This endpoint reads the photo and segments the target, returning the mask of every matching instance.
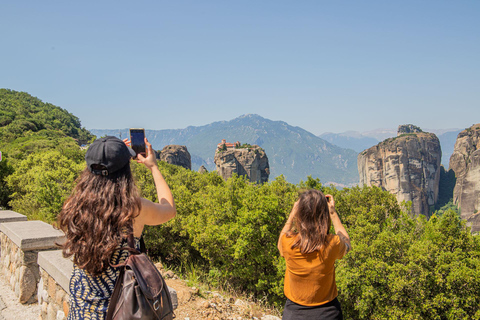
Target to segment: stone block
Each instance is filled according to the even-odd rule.
[[[4,262],[4,268],[9,269],[10,265],[10,255],[6,254],[8,255],[5,255]]]
[[[26,251],[28,252],[24,252],[23,255],[22,264],[28,265],[37,263],[38,253],[39,252],[33,251]]]
[[[37,285],[35,277],[29,267],[23,266],[21,267],[20,268],[20,274],[19,285],[20,289],[19,296],[19,301],[22,303],[26,303],[34,294],[36,290],[36,285]]]
[[[67,301],[65,299],[63,302],[63,311],[66,317],[67,316],[68,316],[69,309],[69,305]]]
[[[45,300],[42,304],[41,313],[42,317],[45,319],[46,319],[48,307],[48,304]]]
[[[61,250],[52,250],[46,251],[39,252],[38,257],[38,263],[40,267],[62,287],[65,292],[69,292],[69,287],[70,279],[73,268],[73,262],[69,259],[63,257]]]
[[[0,223],[16,222],[21,221],[26,221],[28,220],[26,216],[16,212],[9,210],[0,210]]]
[[[58,312],[57,310],[56,320],[65,320],[66,318],[65,314],[64,312],[59,310]]]
[[[175,310],[178,306],[178,299],[176,290],[170,287],[168,287],[169,292],[171,296],[172,300],[173,309]]]
[[[55,280],[51,277],[48,277],[47,288],[48,294],[50,298],[54,301],[56,293],[56,284]]]
[[[62,302],[65,295],[65,291],[59,286],[57,286],[57,290],[55,296],[55,301],[57,305],[62,306]]]
[[[43,278],[41,278],[37,286],[37,294],[38,304],[41,305],[43,300],[43,294],[44,288],[43,290],[44,285],[43,282]]]
[[[51,225],[41,221],[26,221],[24,222],[13,222],[0,224],[0,231],[9,237],[11,241],[19,247],[22,251],[41,250],[52,249],[57,248],[56,243],[62,243],[64,240],[64,234],[62,231],[54,229]]]
[[[47,320],[56,320],[56,317],[57,311],[55,307],[52,303],[49,303],[47,309]]]

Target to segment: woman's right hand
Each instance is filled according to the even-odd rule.
[[[327,200],[327,203],[329,210],[330,215],[332,215],[336,213],[335,206],[335,202],[333,196],[329,194],[326,194],[325,196]]]

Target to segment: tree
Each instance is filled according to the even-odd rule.
[[[0,161],[0,207],[4,209],[9,207],[8,204],[11,198],[10,199],[11,192],[12,192],[10,188],[7,184],[6,179],[9,175],[13,173],[13,167],[9,164],[7,155],[4,153],[2,153],[2,161]]]
[[[6,180],[8,185],[12,190],[12,199],[9,204],[14,210],[24,214],[31,219],[38,219],[50,222],[54,222],[57,215],[60,211],[64,202],[73,189],[75,180],[78,176],[85,166],[84,161],[78,162],[68,158],[59,151],[55,150],[50,150],[42,152],[30,154],[26,159],[20,161],[12,174],[8,176]]]

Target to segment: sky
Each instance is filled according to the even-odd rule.
[[[480,122],[480,1],[407,1],[246,0],[242,1],[213,0],[127,1],[37,1],[1,1],[0,6],[0,87],[25,92],[63,108],[76,115],[87,129],[142,127],[149,129],[177,129],[233,119],[244,114],[255,113],[272,120],[280,120],[318,134],[326,132],[367,131],[379,128],[395,128],[401,124],[411,123],[430,129],[465,128]]]

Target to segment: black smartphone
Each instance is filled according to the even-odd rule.
[[[130,130],[130,134],[131,148],[138,154],[136,155],[140,154],[145,157],[146,157],[146,153],[145,134],[145,130],[142,128],[131,128]]]

